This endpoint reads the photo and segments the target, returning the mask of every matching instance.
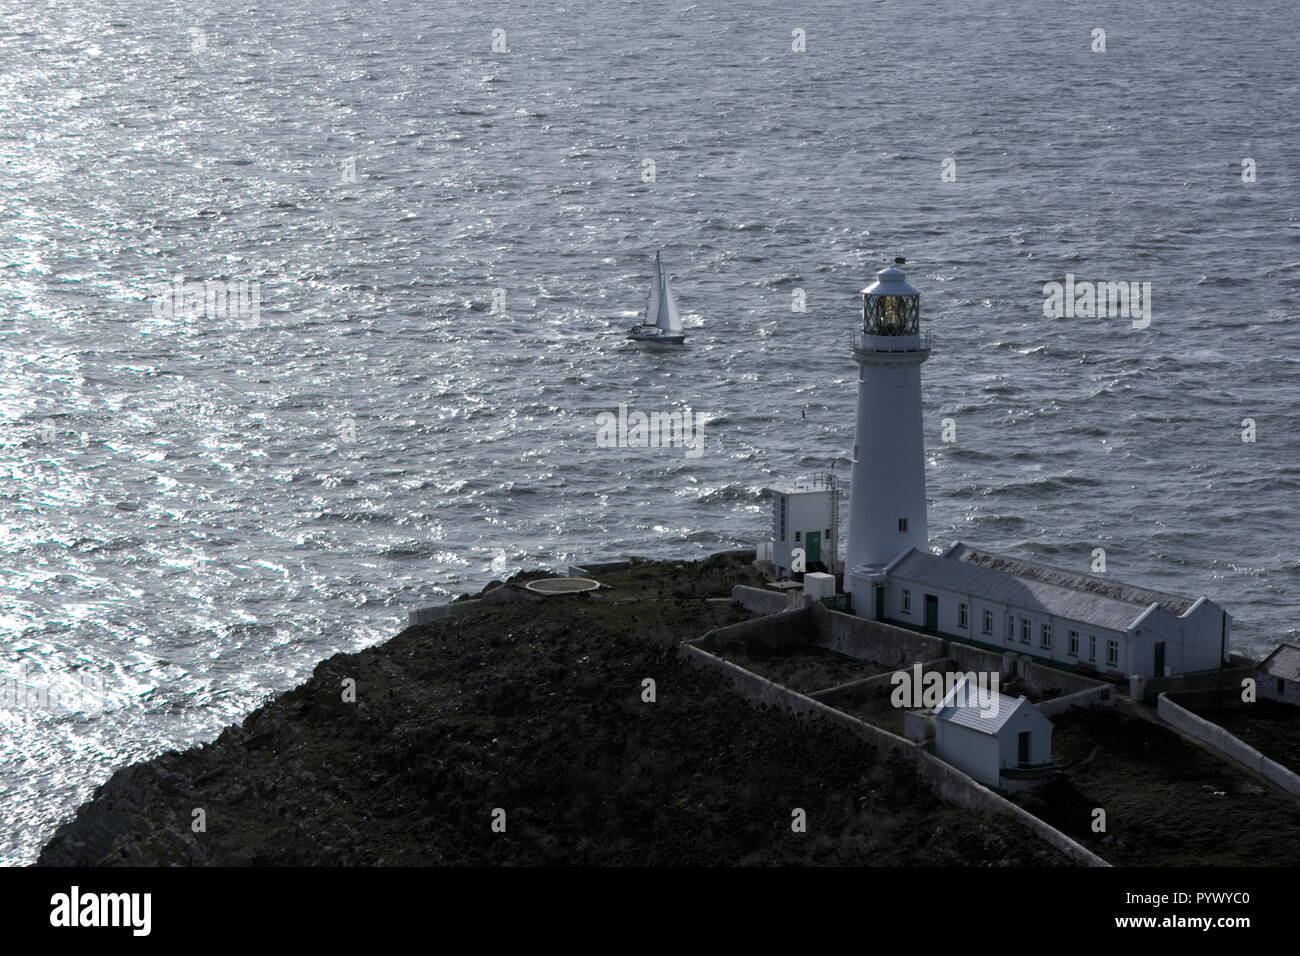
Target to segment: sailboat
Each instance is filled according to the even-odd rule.
[[[627,336],[630,340],[668,344],[683,344],[685,337],[681,320],[668,277],[663,273],[659,252],[656,252],[652,285],[643,322],[631,328]]]

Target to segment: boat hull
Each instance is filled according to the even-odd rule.
[[[684,343],[685,334],[671,334],[665,333],[655,327],[650,327],[646,329],[633,329],[628,333],[627,338],[633,341],[653,343],[678,345]]]

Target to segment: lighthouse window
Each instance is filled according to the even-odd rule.
[[[1040,627],[1040,647],[1044,649],[1050,649],[1052,645],[1052,628],[1050,624],[1043,623]]]
[[[1021,635],[1020,637],[1021,643],[1027,644],[1031,644],[1031,622],[1027,619],[1021,619]]]
[[[910,613],[911,607],[911,593],[909,589],[902,589],[902,602],[901,607],[903,613]]]
[[[1112,639],[1107,642],[1107,663],[1111,665],[1118,665],[1118,643]]]
[[[1090,661],[1095,661],[1096,657],[1096,639],[1095,635],[1089,635],[1089,652],[1088,657]]]
[[[964,603],[959,603],[959,615],[958,626],[964,629],[968,627],[968,605]]]
[[[798,544],[801,540],[801,531],[794,531],[794,543]]]
[[[1015,619],[1013,615],[1008,614],[1007,619],[1007,633],[1006,638],[1008,642],[1012,642],[1014,640],[1015,628]]]
[[[908,529],[908,518],[898,518],[898,527],[900,532],[906,532]]]
[[[993,634],[993,624],[994,618],[992,610],[985,609],[983,612],[983,634]]]
[[[897,327],[902,323],[900,297],[894,296],[888,296],[883,298],[880,320],[882,326],[889,327]]]
[[[865,329],[869,334],[884,335],[900,335],[913,334],[917,331],[919,315],[919,297],[914,295],[904,296],[886,296],[868,295],[864,304],[864,319]]]
[[[827,528],[824,533],[824,537],[827,539],[830,539],[832,535],[831,529]]]
[[[1068,632],[1068,654],[1071,656],[1078,656],[1079,650],[1079,635],[1077,631],[1072,630]]]

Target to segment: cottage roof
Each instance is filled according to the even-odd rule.
[[[1268,656],[1261,665],[1260,670],[1274,677],[1295,681],[1300,680],[1300,646],[1283,643]]]
[[[962,725],[984,733],[996,735],[1021,706],[1033,706],[1025,697],[1013,698],[986,689],[968,679],[964,679],[955,685],[935,709],[936,719]]]

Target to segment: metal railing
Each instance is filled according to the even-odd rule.
[[[895,337],[871,335],[861,330],[853,330],[850,337],[852,348],[859,351],[880,352],[928,352],[931,348],[931,334],[927,331],[918,334],[919,344],[905,344],[891,345],[888,340]]]

